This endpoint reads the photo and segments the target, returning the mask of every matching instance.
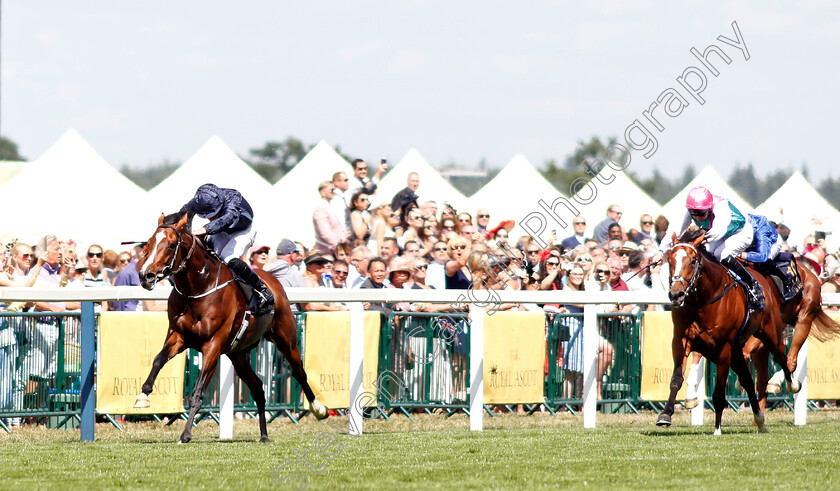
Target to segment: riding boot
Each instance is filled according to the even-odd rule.
[[[786,275],[773,259],[766,261],[763,265],[764,269],[770,274],[779,277],[783,284],[783,288],[782,297],[783,303],[787,303],[795,296],[793,290],[793,283],[787,274]]]
[[[765,306],[765,299],[763,294],[763,290],[761,286],[735,257],[730,256],[721,260],[722,264],[737,274],[748,287],[748,300],[751,308],[755,310],[762,310]]]
[[[238,258],[235,258],[228,261],[228,266],[243,280],[252,288],[255,295],[257,295],[257,302],[254,314],[259,315],[267,314],[272,312],[274,308],[274,297],[254,270],[249,267],[245,262]]]

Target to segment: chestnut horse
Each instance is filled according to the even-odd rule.
[[[666,255],[671,277],[669,295],[673,305],[672,316],[674,327],[672,350],[674,369],[671,381],[669,398],[656,423],[661,426],[670,426],[677,392],[683,383],[684,361],[691,351],[699,352],[716,365],[716,381],[713,397],[715,412],[715,435],[721,435],[722,412],[727,405],[725,392],[730,366],[737,375],[749,398],[754,415],[754,420],[760,432],[767,432],[763,411],[759,408],[754,384],[742,350],[750,334],[762,341],[772,354],[775,361],[784,367],[785,379],[791,384],[791,376],[786,364],[778,299],[768,295],[765,308],[749,315],[746,293],[729,273],[703,246],[705,232],[701,229],[688,229],[679,239],[673,234],[673,245]],[[755,273],[756,279],[767,292],[769,288],[768,280]]]
[[[137,264],[142,287],[150,291],[162,278],[170,277],[174,288],[168,300],[169,327],[163,348],[155,358],[148,377],[134,407],[150,407],[149,396],[159,371],[167,361],[187,348],[195,349],[203,354],[203,365],[189,401],[189,416],[179,442],[190,442],[193,421],[202,404],[207,386],[215,371],[221,354],[227,354],[237,374],[247,386],[258,410],[262,443],[269,441],[266,428],[265,397],[262,382],[251,367],[248,354],[263,336],[274,343],[289,363],[293,375],[300,385],[316,417],[322,419],[328,416],[327,408],[316,399],[305,374],[297,342],[297,328],[285,291],[277,279],[262,271],[256,271],[275,296],[275,312],[270,320],[250,316],[248,327],[240,333],[240,327],[246,314],[246,303],[244,295],[227,266],[214,255],[209,253],[199,239],[191,234],[192,214],[178,213],[165,217],[161,214],[155,232],[147,243]]]

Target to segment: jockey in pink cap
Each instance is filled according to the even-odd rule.
[[[728,200],[719,196],[715,196],[704,186],[696,186],[689,191],[686,202],[687,211],[680,230],[684,230],[692,223],[705,230],[706,249],[724,265],[740,277],[748,287],[748,297],[751,308],[764,309],[764,297],[762,287],[736,258],[753,243],[754,231],[750,221]]]

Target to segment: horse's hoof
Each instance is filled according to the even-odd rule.
[[[657,427],[658,426],[670,426],[671,424],[671,416],[666,414],[660,414],[656,422]]]
[[[699,404],[698,398],[694,397],[696,398],[690,398],[685,400],[685,405],[686,409],[692,409],[698,406]]]
[[[743,387],[741,384],[739,379],[736,379],[734,386],[735,390],[740,393],[744,391]]]
[[[768,428],[767,430],[766,425],[762,424],[758,426],[758,432],[761,433],[769,433]]]
[[[148,395],[144,394],[145,393],[140,393],[135,401],[134,408],[142,409],[150,407],[150,401]]]
[[[321,420],[325,419],[329,416],[329,412],[327,408],[323,405],[315,398],[310,404],[312,411],[316,418],[316,419]]]
[[[801,389],[801,384],[798,380],[794,379],[792,379],[790,383],[786,383],[786,385],[788,392],[793,393],[798,393]]]
[[[721,436],[722,434],[721,427],[720,429],[719,427],[715,429],[713,433],[714,436]]]
[[[260,441],[261,442],[266,443],[271,441],[267,435],[265,436],[261,436]]]
[[[766,387],[766,390],[768,394],[777,394],[781,392],[781,388],[779,384],[773,383],[768,383]]]
[[[191,436],[182,435],[178,443],[181,444],[185,443],[189,443],[191,440]]]

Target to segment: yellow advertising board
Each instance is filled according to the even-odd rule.
[[[304,367],[310,385],[321,403],[331,408],[347,408],[350,404],[349,344],[350,336],[350,312],[308,312],[305,319],[305,340]],[[368,392],[374,396],[377,394],[374,384],[378,375],[380,316],[379,311],[366,311],[364,318],[365,339],[363,371],[363,392]],[[369,406],[376,406],[376,397],[366,397],[364,402]]]
[[[484,404],[544,403],[544,372],[546,351],[545,330],[545,315],[540,312],[495,312],[484,317],[484,338],[485,343],[483,372],[484,378]]]
[[[835,399],[840,398],[840,339],[836,338],[827,342],[820,342],[809,336],[808,345],[807,376],[807,399]],[[840,321],[840,313],[832,312],[828,314],[836,321]]]
[[[167,312],[103,312],[100,317],[97,370],[96,409],[98,413],[113,414],[163,414],[184,412],[183,394],[186,353],[182,353],[169,361],[159,373],[150,396],[151,408],[133,409],[136,398],[148,376],[154,358],[162,348],[168,328]]]
[[[642,360],[641,398],[650,401],[666,401],[670,393],[670,383],[674,366],[671,348],[671,343],[673,336],[673,324],[670,312],[645,312],[642,324]],[[685,382],[677,395],[677,401],[684,399],[686,388]],[[685,374],[687,375],[690,360],[685,363]]]

